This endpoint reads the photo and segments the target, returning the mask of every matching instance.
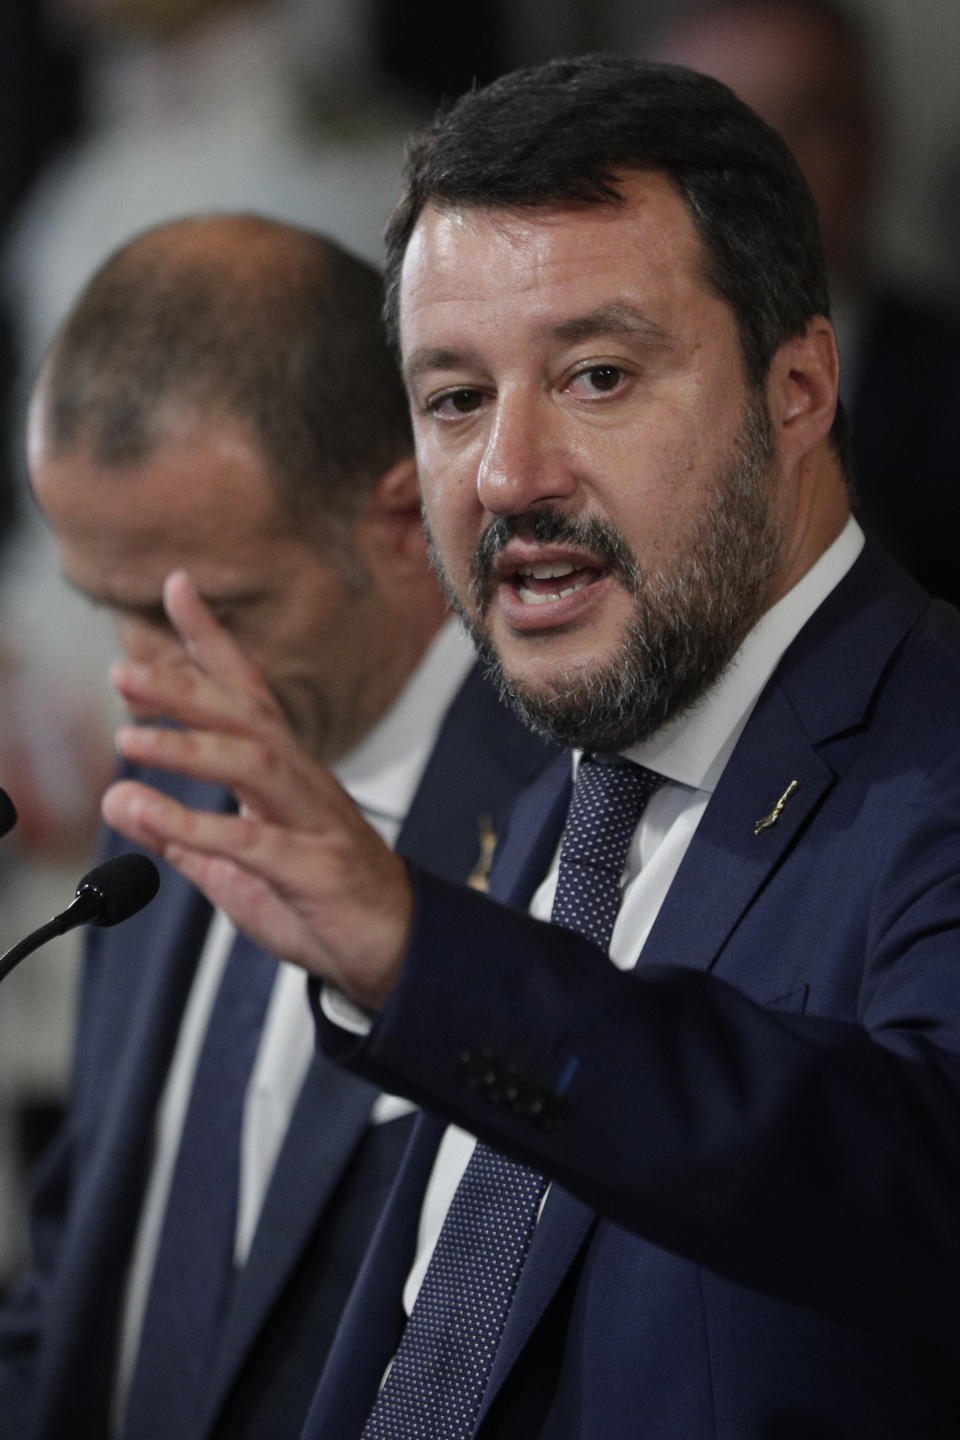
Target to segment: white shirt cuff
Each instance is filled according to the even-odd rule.
[[[340,991],[328,985],[323,985],[320,990],[320,1008],[327,1019],[338,1027],[358,1036],[366,1036],[370,1032],[373,1022],[372,1015],[347,997]]]

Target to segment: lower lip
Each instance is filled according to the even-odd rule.
[[[526,603],[521,599],[514,584],[502,583],[497,587],[495,603],[501,617],[514,632],[532,633],[561,628],[576,624],[589,616],[602,601],[611,583],[608,576],[604,576],[564,596],[534,604]]]

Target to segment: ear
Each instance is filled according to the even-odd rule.
[[[359,521],[357,539],[365,559],[375,574],[388,570],[394,581],[410,574],[419,577],[425,573],[428,565],[421,516],[421,503],[415,459],[411,456],[396,463],[383,473]]]
[[[804,334],[784,343],[776,353],[771,363],[767,391],[771,417],[781,462],[788,469],[803,462],[829,434],[836,410],[838,394],[839,364],[835,335],[830,322],[818,315],[810,321]]]

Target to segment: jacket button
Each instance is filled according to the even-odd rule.
[[[458,1057],[458,1073],[461,1083],[468,1088],[475,1089],[488,1084],[494,1059],[492,1052],[485,1048],[478,1051],[468,1049],[461,1051]]]

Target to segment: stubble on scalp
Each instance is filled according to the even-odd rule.
[[[618,751],[649,738],[700,701],[723,674],[750,628],[762,613],[781,562],[783,542],[775,524],[771,503],[772,431],[763,395],[752,395],[732,453],[717,473],[708,505],[701,514],[685,548],[669,568],[644,575],[621,532],[608,521],[595,518],[582,521],[554,509],[495,519],[484,533],[475,555],[468,603],[454,594],[428,532],[432,560],[454,608],[471,632],[481,660],[507,702],[532,730],[562,745],[598,752]],[[585,548],[598,557],[633,599],[633,614],[615,654],[599,665],[559,668],[549,680],[534,687],[506,671],[482,623],[493,596],[493,563],[510,539],[518,537]]]

